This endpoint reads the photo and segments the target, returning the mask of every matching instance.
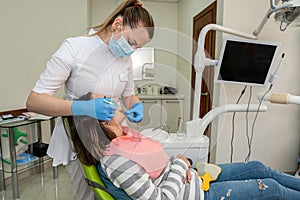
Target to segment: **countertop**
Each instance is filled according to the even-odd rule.
[[[142,100],[155,99],[167,99],[174,100],[179,99],[177,100],[182,100],[184,99],[184,95],[178,94],[172,95],[174,94],[163,94],[153,95],[141,94],[136,95]]]

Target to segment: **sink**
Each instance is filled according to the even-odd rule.
[[[169,134],[165,131],[161,129],[157,129],[153,131],[153,128],[148,128],[150,129],[146,129],[140,132],[142,133],[142,134],[157,141],[161,142],[167,140],[169,138]]]

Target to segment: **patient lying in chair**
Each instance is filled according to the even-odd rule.
[[[189,199],[193,200],[216,199],[300,199],[300,179],[294,177],[272,169],[257,161],[253,161],[246,163],[223,164],[219,166],[205,163],[199,163],[199,171],[190,168],[190,164],[187,158],[181,155],[170,157],[165,152],[160,143],[144,136],[137,131],[121,125],[125,117],[121,112],[116,111],[114,118],[109,123],[100,121],[87,117],[74,117],[72,123],[70,123],[74,147],[80,161],[85,164],[90,165],[100,161],[101,165],[101,169],[108,178],[116,187],[122,189],[130,199],[180,199],[184,200]],[[207,174],[212,181],[209,187],[202,187],[202,179],[205,181]],[[122,197],[113,195],[116,200]]]

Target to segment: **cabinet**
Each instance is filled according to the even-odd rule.
[[[128,123],[130,127],[137,129],[141,131],[145,129],[158,127],[164,124],[168,125],[161,128],[172,133],[176,133],[180,127],[182,127],[183,120],[183,116],[184,108],[183,110],[184,101],[184,97],[176,95],[144,95],[139,97],[144,106],[144,117],[143,121],[137,124],[132,123]]]
[[[25,146],[38,142],[42,142],[42,122],[47,120],[34,119],[36,120],[23,120],[15,118],[17,120],[6,121],[2,121],[0,124],[1,141],[0,139],[1,173],[0,173],[2,185],[1,186],[2,191],[6,191],[5,178],[5,173],[10,174],[12,181],[12,185],[13,199],[19,199],[18,178],[18,172],[22,172],[38,164],[40,168],[40,173],[43,173],[43,156],[37,157],[33,156],[30,154],[19,154],[19,144],[23,144]],[[55,120],[54,118],[50,118],[50,134],[54,126]],[[55,179],[57,176],[57,168],[55,166],[53,173]],[[45,157],[45,159],[51,159],[46,157]]]
[[[173,99],[168,99],[166,100],[162,100],[161,105],[162,105],[161,116],[161,123],[164,123],[168,125],[171,133],[182,132],[183,114],[183,100]]]

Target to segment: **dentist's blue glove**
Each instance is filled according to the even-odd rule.
[[[144,117],[144,107],[142,103],[138,102],[139,103],[134,103],[131,109],[126,111],[125,113],[124,111],[124,113],[131,122],[133,122],[137,123],[142,121]]]
[[[91,117],[99,120],[106,121],[110,121],[114,115],[115,111],[117,108],[117,104],[113,103],[115,102],[108,98],[95,98],[97,99],[85,100],[73,100],[72,105],[72,115],[75,116],[83,116],[83,115]],[[111,102],[112,104],[111,104],[107,102]]]

